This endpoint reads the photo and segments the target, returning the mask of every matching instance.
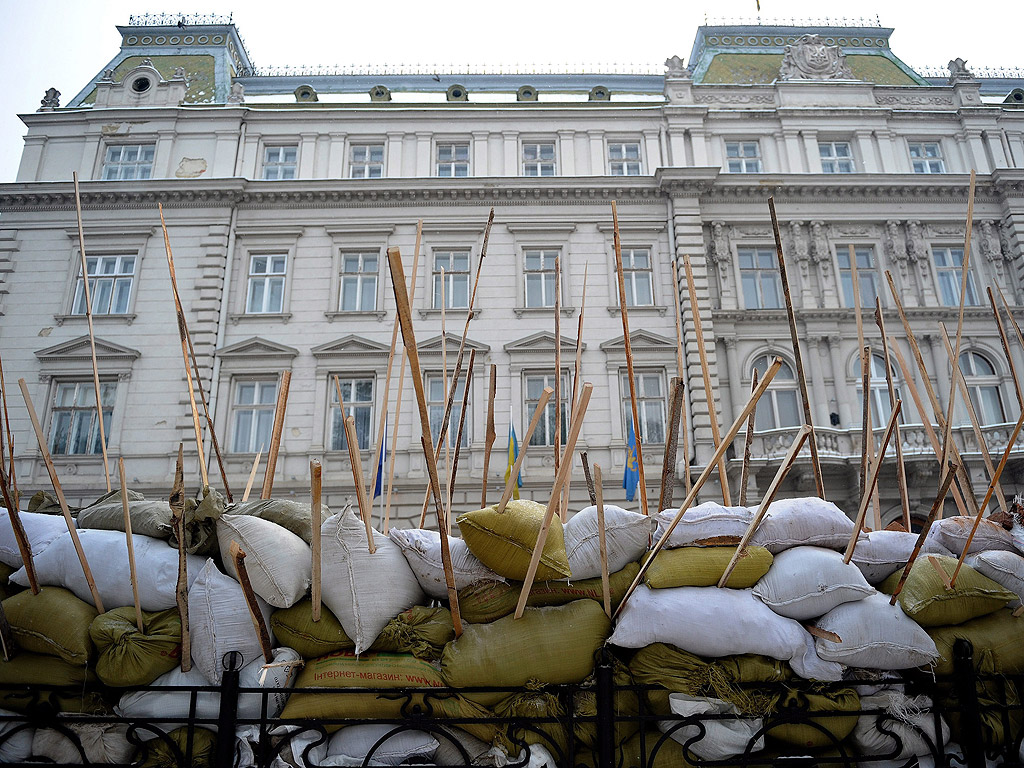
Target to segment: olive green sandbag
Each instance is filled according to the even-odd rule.
[[[171,533],[171,510],[168,500],[148,500],[139,492],[127,490],[128,505],[133,534],[137,534],[166,539]],[[77,518],[78,528],[125,531],[121,491],[118,489],[103,495],[93,503],[79,511]]]
[[[670,588],[687,586],[702,587],[716,586],[736,551],[737,547],[706,547],[686,546],[672,549],[662,549],[657,555],[646,573],[645,582],[650,588]],[[774,558],[768,550],[758,546],[747,546],[743,555],[738,561],[725,586],[734,589],[752,588],[768,571]]]
[[[618,768],[690,768],[692,764],[685,759],[685,752],[681,744],[652,727],[637,733],[633,737],[617,746],[613,764]]]
[[[977,680],[976,689],[979,706],[981,728],[985,749],[996,749],[1004,746],[1008,738],[1019,737],[1024,723],[1024,711],[1021,707],[1020,693],[1012,681],[1006,678]],[[967,737],[964,733],[962,715],[963,705],[958,692],[953,685],[942,682],[938,686],[940,693],[937,697],[937,705],[947,719],[950,729],[951,741],[962,744]]]
[[[565,707],[557,695],[542,691],[528,690],[506,696],[492,708],[496,717],[520,720],[519,724],[513,722],[503,723],[499,729],[494,743],[512,755],[517,755],[524,745],[540,744],[556,756],[567,754],[568,733],[561,721],[566,715]],[[523,722],[528,723],[529,727],[524,727]]]
[[[459,590],[459,605],[462,619],[471,623],[488,623],[514,612],[522,587],[521,581],[508,583],[483,580]],[[541,607],[566,604],[579,599],[591,599],[603,604],[603,591],[601,577],[577,581],[554,581],[536,582],[531,589],[527,604],[531,607]],[[609,588],[612,611],[616,609],[639,571],[639,564],[634,562],[609,576]]]
[[[613,701],[614,713],[616,718],[614,740],[617,745],[633,736],[640,729],[640,703],[638,693],[630,688],[634,683],[628,667],[616,657],[612,657],[614,690]],[[597,700],[595,675],[590,675],[573,695],[573,704],[575,717],[573,721],[573,731],[577,741],[588,747],[596,748],[598,739],[597,714]]]
[[[10,597],[23,591],[25,588],[9,581],[10,575],[20,569],[0,562],[0,601],[5,600]]]
[[[983,674],[1024,674],[1024,617],[1014,617],[1012,610],[1004,608],[984,616],[956,625],[929,628],[927,632],[935,643],[939,653],[934,672],[938,675],[953,675],[955,671],[953,663],[953,645],[957,639],[966,639],[973,645],[973,659],[976,670]]]
[[[928,558],[920,558],[915,561],[908,578],[897,598],[904,612],[923,627],[955,625],[997,611],[1011,601],[1019,599],[1015,594],[966,565],[961,568],[953,589],[949,591]],[[957,557],[935,556],[936,560],[947,576],[951,577],[957,566]],[[891,595],[895,589],[903,572],[902,568],[885,580],[880,587],[881,591]]]
[[[780,709],[793,708],[799,710],[803,719],[803,713],[831,713],[827,716],[805,718],[811,722],[786,722],[783,714],[781,720],[769,719],[765,721],[766,736],[781,742],[804,748],[814,749],[834,746],[852,732],[859,718],[860,698],[853,688],[814,690],[814,686],[809,690],[790,690],[779,702]],[[848,716],[832,715],[843,712],[851,712]]]
[[[9,661],[0,660],[0,708],[21,712],[34,707],[45,701],[55,711],[96,713],[108,711],[97,693],[84,692],[84,686],[95,682],[96,678],[92,670],[82,664],[71,664],[58,657],[20,651]],[[74,689],[82,692],[72,695],[56,691],[41,690],[38,686],[55,686]]]
[[[402,653],[410,653],[419,659],[431,661],[439,660],[445,647],[455,636],[451,614],[447,608],[441,607],[415,606],[402,612],[388,623],[371,646],[370,651]]]
[[[561,684],[581,682],[593,672],[596,653],[611,632],[611,622],[600,605],[592,600],[578,600],[564,606],[526,608],[521,619],[508,616],[488,624],[465,624],[463,635],[446,645],[441,661],[441,674],[446,684],[455,687],[519,687],[534,683]],[[475,691],[466,697],[490,707],[507,694]]]
[[[312,599],[306,598],[287,608],[275,610],[271,615],[270,627],[279,644],[293,649],[305,659],[315,659],[337,651],[355,649],[355,643],[347,636],[338,620],[326,605],[322,605],[320,619],[316,623],[312,619]]]
[[[86,666],[95,655],[95,648],[89,633],[89,627],[97,615],[96,609],[63,587],[43,586],[37,595],[24,591],[3,601],[3,609],[11,626],[15,641],[22,650],[59,658],[71,664]]]
[[[224,513],[235,515],[251,515],[277,524],[297,535],[310,545],[312,539],[312,517],[310,504],[283,499],[261,499],[252,501],[236,503],[227,507]],[[326,521],[332,514],[326,506],[322,506],[321,513],[322,519]]]
[[[489,568],[503,577],[519,581],[525,580],[532,555],[544,519],[546,508],[537,502],[522,499],[509,502],[501,514],[497,513],[495,505],[461,515],[457,520],[461,534],[471,552]],[[556,515],[551,521],[535,577],[536,581],[556,580],[571,577],[571,572],[565,548],[562,524]]]
[[[188,754],[189,726],[184,726],[169,732],[168,737],[174,745],[174,749],[162,738],[152,739],[141,746],[134,759],[140,768],[178,768],[183,765],[189,765],[193,768],[211,768],[216,751],[217,735],[209,729],[196,727],[192,728],[192,740],[191,761]]]
[[[139,633],[134,607],[122,607],[97,616],[90,627],[90,635],[99,652],[96,668],[97,675],[104,684],[114,687],[140,686],[147,685],[179,664],[181,653],[181,620],[176,608],[158,612],[142,612],[143,632]]]

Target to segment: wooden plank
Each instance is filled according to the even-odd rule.
[[[140,634],[144,634],[143,616],[139,597],[136,564],[132,531],[132,524],[130,515],[123,457],[119,457],[118,463],[121,499],[130,576],[137,627]]]
[[[863,526],[870,498],[874,491],[884,460],[886,451],[897,422],[902,405],[902,401],[898,399],[889,419],[882,441],[879,452],[873,465],[870,477],[860,504],[853,531],[844,556],[844,564],[851,561],[854,549]]]
[[[291,370],[285,370],[282,374],[276,405],[271,442],[261,495],[261,499],[270,499],[272,491],[278,455],[284,423],[286,409],[292,375]],[[339,400],[339,408],[343,408],[343,404]]]
[[[459,423],[456,438],[455,448],[449,485],[448,505],[446,512],[449,522],[449,530],[451,530],[451,500],[455,490],[458,464],[463,437],[465,422],[469,404],[469,398],[475,361],[476,350],[472,348],[467,372],[467,376],[461,407]]]
[[[747,488],[749,480],[749,472],[751,451],[755,428],[756,412],[756,408],[750,412],[746,426],[741,470],[740,483],[739,506],[747,506]],[[756,390],[759,378],[759,374],[756,368],[752,372],[751,390]]]
[[[599,548],[601,571],[603,604],[605,611],[610,619],[612,615],[609,576],[609,570],[607,554],[606,532],[603,497],[603,480],[600,465],[595,464],[594,468],[596,480],[595,490],[596,496],[596,511],[598,524]]]
[[[322,467],[320,461],[316,459],[311,459],[310,464],[311,499],[311,554],[312,572],[311,579],[312,621],[317,622],[321,619],[322,599],[322,499]]]
[[[347,445],[360,515],[364,523],[369,551],[372,555],[376,551],[371,524],[371,517],[372,513],[371,506],[366,497],[366,491],[362,471],[360,450],[358,444],[358,438],[355,427],[354,416],[350,414],[345,417],[344,424]],[[335,379],[337,385],[337,375]]]
[[[26,570],[26,576],[33,594],[39,594],[39,588],[31,546],[20,517],[20,513],[11,488],[9,480],[0,461],[0,497],[3,501],[5,507],[8,511],[8,515],[24,566]]]
[[[247,501],[249,497],[259,465],[264,446],[262,444],[254,459],[242,499],[243,503]]]
[[[586,451],[581,451],[580,456],[586,484],[588,489],[588,494],[592,505],[597,505],[597,499],[594,480],[592,476],[587,453]]]
[[[907,532],[911,532],[910,504],[907,484],[903,451],[899,425],[897,424],[895,436],[895,445],[897,465],[896,470],[898,488],[900,495],[904,526]],[[875,320],[881,334],[883,353],[886,365],[886,372],[887,386],[890,402],[890,408],[894,407],[896,400],[895,385],[893,379],[889,351],[888,336],[886,330],[884,316],[881,308],[880,299],[876,296]]]
[[[685,469],[683,478],[684,484],[684,492],[689,493],[691,486],[689,455],[689,445],[688,406],[686,398],[686,371],[683,358],[682,313],[681,302],[679,293],[681,282],[679,274],[677,261],[674,257],[672,261],[674,282],[672,288],[675,310],[677,376],[684,382],[684,389],[681,414],[680,430]]]
[[[484,451],[481,496],[481,508],[487,507],[487,491],[489,466],[492,448],[496,438],[494,411],[496,396],[496,364],[490,364],[489,369],[489,383],[487,413],[487,420]]]
[[[175,591],[175,601],[181,625],[181,653],[180,668],[182,672],[190,672],[192,665],[188,603],[187,559],[185,546],[184,505],[185,498],[183,474],[183,444],[179,443],[173,487],[169,497],[169,505],[172,515],[172,525],[177,541],[178,563]]]
[[[679,378],[673,376],[672,389],[672,394],[670,399],[668,432],[664,451],[658,509],[659,511],[671,506],[676,478],[675,468],[678,445],[678,434],[684,396],[683,381]]]
[[[233,539],[228,550],[233,559],[236,572],[262,652],[267,663],[273,662],[273,651],[267,626],[250,581],[244,561],[247,554],[240,547]]]

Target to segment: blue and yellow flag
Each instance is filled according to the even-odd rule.
[[[510,412],[510,421],[508,445],[508,462],[505,477],[505,482],[507,484],[515,462],[517,460],[519,452],[518,443]],[[519,489],[522,485],[521,471],[513,487],[513,499],[520,499]]]
[[[637,447],[635,434],[631,418],[628,424],[628,434],[625,469],[623,479],[623,487],[626,491],[628,501],[633,501],[639,481],[639,469],[637,455]]]
[[[387,453],[387,415],[385,412],[384,430],[381,451],[379,455],[373,495],[374,500],[382,494],[383,478],[385,458]]]

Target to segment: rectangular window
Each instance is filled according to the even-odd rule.
[[[666,409],[661,373],[652,372],[634,371],[638,414],[640,422],[640,435],[643,443],[664,443],[666,430]],[[623,397],[624,435],[628,435],[628,425],[632,418],[632,408],[628,373],[622,372],[620,376]]]
[[[252,255],[250,259],[246,312],[254,314],[263,313],[281,313],[283,308],[285,277],[287,257],[284,253],[273,255]]]
[[[555,270],[555,260],[560,252],[556,250],[525,250],[524,255],[525,307],[553,307],[557,290]]]
[[[120,180],[147,179],[151,178],[155,151],[155,144],[140,144],[128,145],[120,145],[108,146],[106,152],[102,175],[102,180]]]
[[[850,143],[842,141],[834,142],[819,142],[819,151],[823,173],[838,174],[855,173],[854,161]]]
[[[627,307],[642,306],[652,306],[654,302],[652,284],[652,268],[650,254],[650,250],[646,248],[631,248],[622,250],[623,273],[626,301]]]
[[[263,169],[263,180],[278,180],[295,179],[297,166],[297,146],[274,146],[272,147],[265,147]]]
[[[384,163],[384,144],[353,144],[350,149],[350,178],[382,178]]]
[[[549,143],[523,143],[522,148],[523,175],[531,177],[545,177],[554,176],[556,172],[555,144]]]
[[[741,142],[726,142],[726,148],[727,168],[729,173],[761,173],[762,168],[758,141],[743,141]]]
[[[434,251],[433,284],[433,308],[438,309],[442,308],[442,297],[446,309],[468,308],[469,302],[469,266],[470,254],[468,250],[457,251]],[[442,269],[443,270],[444,288],[442,292]]]
[[[347,377],[339,376],[343,410],[338,407],[338,387],[335,383],[335,378],[332,374],[328,379],[328,388],[330,392],[330,419],[331,427],[330,450],[348,450],[348,442],[345,434],[344,419],[351,414],[354,418],[359,450],[369,450],[372,431],[374,408],[374,379],[370,377]]]
[[[445,382],[443,375],[437,374],[427,375],[427,389],[428,409],[433,443],[436,445],[441,430],[446,403]],[[462,406],[462,400],[465,393],[465,375],[461,375],[453,403],[449,418],[448,430],[446,440],[449,447],[455,447]],[[467,448],[469,444],[471,409],[467,416],[463,431],[462,447]]]
[[[437,156],[436,165],[436,176],[441,177],[469,177],[469,143],[438,143],[436,149]]]
[[[375,251],[365,253],[343,253],[341,257],[342,263],[340,279],[340,285],[339,311],[372,311],[376,309],[379,254]]]
[[[102,256],[86,258],[86,265],[88,273],[92,313],[97,315],[118,314],[127,314],[129,307],[136,256]],[[86,313],[85,291],[82,274],[79,270],[71,314],[82,315]]]
[[[264,380],[238,380],[235,384],[235,394],[233,406],[233,430],[232,451],[236,453],[255,453],[269,446],[272,433],[278,383],[276,379]]]
[[[940,142],[909,142],[909,150],[913,171],[917,174],[945,173],[943,157]]]
[[[862,308],[875,308],[875,298],[879,296],[878,289],[879,280],[873,246],[855,246],[855,252],[859,283],[860,304]],[[852,272],[849,256],[849,250],[847,246],[837,246],[837,254],[839,265],[841,283],[846,307],[854,307]]]
[[[963,247],[932,247],[932,251],[940,293],[940,298],[944,306],[959,306],[960,296],[961,275],[964,255]],[[969,267],[967,276],[965,306],[976,306],[980,304],[975,282],[973,269]]]
[[[739,247],[737,251],[741,281],[744,297],[744,305],[746,309],[776,309],[783,307],[783,299],[780,274],[776,264],[776,254],[774,248],[764,247]]]
[[[528,424],[533,415],[545,387],[554,387],[554,374],[528,374],[525,378],[525,386],[526,390],[524,424]],[[555,442],[555,399],[553,395],[548,402],[529,443],[532,446],[553,446]],[[561,405],[560,444],[565,445],[570,414],[569,401],[571,397],[571,387],[568,373],[562,373],[560,385]]]
[[[617,176],[639,176],[642,172],[640,149],[640,144],[636,142],[617,142],[608,144],[608,151],[610,175]]]
[[[87,454],[102,454],[99,425],[96,412],[95,389],[94,382],[90,380],[78,382],[62,382],[57,384],[51,411],[49,450],[53,455]],[[100,388],[104,429],[108,442],[117,383],[101,383]]]

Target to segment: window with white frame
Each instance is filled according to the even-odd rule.
[[[796,426],[802,422],[797,391],[797,384],[793,369],[788,363],[783,362],[770,387],[757,403],[755,419],[755,430],[760,431]],[[758,356],[753,363],[752,368],[757,371],[761,380],[775,358],[774,353]]]
[[[447,309],[469,308],[469,270],[470,252],[466,250],[434,251],[433,276],[433,308],[439,309],[443,306]]]
[[[988,358],[977,352],[968,350],[960,354],[960,369],[963,374],[971,400],[981,425],[997,424],[1006,422],[1005,413],[1001,399],[999,377],[995,368]]]
[[[623,280],[627,307],[650,306],[654,305],[651,256],[649,248],[627,248],[622,250]]]
[[[283,312],[285,279],[287,262],[287,254],[255,254],[250,256],[246,309],[247,313],[253,314],[270,313],[279,313]]]
[[[92,313],[98,315],[126,314],[129,310],[136,259],[134,255],[88,256],[86,262]],[[86,315],[86,300],[82,272],[79,270],[72,307],[72,315]]]
[[[355,252],[341,254],[341,264],[339,311],[371,311],[376,310],[379,256],[379,252]]]
[[[759,141],[744,141],[726,142],[727,171],[731,173],[762,173],[762,166],[759,145]]]
[[[847,174],[856,172],[853,155],[850,143],[845,141],[833,141],[831,142],[819,142],[819,151],[823,173],[836,174]]]
[[[640,426],[639,432],[642,443],[664,443],[666,431],[666,408],[662,373],[653,371],[640,371],[634,370],[634,378],[637,401],[637,409]],[[628,372],[620,372],[620,382],[622,393],[623,434],[628,436],[628,425],[632,420],[632,405]]]
[[[859,292],[860,304],[862,308],[874,308],[876,299],[879,295],[878,289],[879,279],[873,246],[855,246],[855,253]],[[854,300],[852,270],[848,246],[840,245],[837,249],[837,257],[839,265],[841,283],[846,307],[854,307]]]
[[[609,169],[611,176],[639,176],[642,172],[642,166],[640,150],[640,144],[636,142],[609,142],[608,147]]]
[[[426,379],[427,389],[428,411],[431,430],[432,440],[435,446],[441,431],[448,395],[445,378],[442,374],[428,374]],[[465,375],[461,375],[453,399],[452,408],[450,412],[446,442],[449,447],[454,448],[456,444],[459,422],[462,410],[462,401],[465,394]],[[470,407],[464,427],[461,446],[465,448],[469,446],[469,436],[471,432],[470,419],[472,411]],[[448,387],[452,386],[449,379]]]
[[[555,145],[551,142],[527,142],[522,144],[522,154],[523,176],[540,177],[554,176],[556,172]]]
[[[526,373],[525,378],[525,402],[524,425],[530,422],[545,387],[554,389],[555,379],[554,373]],[[555,442],[555,428],[556,420],[555,399],[553,395],[548,401],[529,443],[532,446],[553,446]],[[561,408],[560,423],[560,444],[565,445],[570,412],[569,403],[571,396],[570,380],[567,372],[563,372],[560,381]]]
[[[962,269],[964,257],[964,249],[960,247],[938,247],[932,246],[932,251],[939,291],[940,299],[945,306],[959,306]],[[965,305],[970,306],[981,305],[975,282],[973,268],[969,267],[967,275]]]
[[[263,180],[283,180],[296,178],[297,162],[297,146],[269,146],[264,148]]]
[[[524,251],[525,306],[529,308],[544,307],[554,307],[556,293],[558,289],[555,270],[555,262],[559,255],[559,251],[550,249],[530,249]]]
[[[328,386],[330,402],[329,417],[331,426],[329,446],[331,450],[347,450],[348,446],[344,422],[349,415],[353,416],[359,450],[369,450],[373,430],[374,406],[374,377],[338,375],[339,386],[335,382],[335,375],[328,377]],[[339,408],[338,393],[340,385],[342,408]]]
[[[94,380],[87,380],[58,382],[55,387],[50,416],[49,449],[53,455],[102,454],[96,405]],[[109,443],[110,430],[116,392],[116,382],[100,382],[100,390],[104,432]]]
[[[232,439],[232,451],[236,453],[254,453],[263,449],[269,445],[272,433],[277,394],[278,378],[268,379],[236,379],[232,409],[233,434]]]
[[[886,364],[883,355],[873,353],[871,359],[869,380],[871,419],[872,429],[877,429],[885,426],[890,418],[892,409],[888,391],[888,384],[886,376]],[[858,413],[863,413],[863,379],[861,357],[857,356],[854,363],[858,400]],[[890,365],[889,373],[893,378],[895,398],[900,399],[900,393],[896,368]],[[905,419],[905,409],[900,413],[899,422],[903,423]]]
[[[469,143],[446,142],[436,144],[436,176],[441,177],[469,177]]]
[[[102,180],[122,180],[145,179],[151,178],[155,153],[155,144],[121,144],[107,146],[102,173]]]
[[[382,178],[384,165],[384,144],[353,144],[350,148],[350,178]]]
[[[770,247],[741,247],[737,249],[740,277],[744,298],[745,309],[776,309],[783,307],[783,298],[780,273],[777,266],[775,249]]]
[[[909,142],[909,151],[913,172],[917,174],[928,174],[945,173],[945,168],[940,142]]]

